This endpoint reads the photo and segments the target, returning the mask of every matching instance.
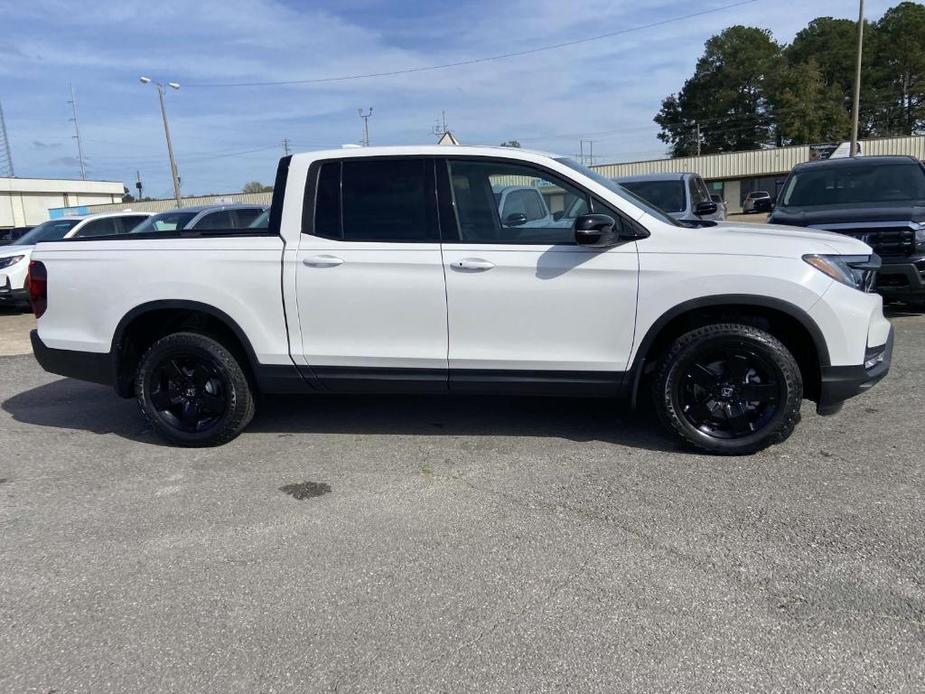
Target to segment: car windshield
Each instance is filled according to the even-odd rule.
[[[196,212],[171,211],[152,216],[131,230],[132,234],[142,233],[175,231],[183,229],[197,214]]]
[[[783,205],[788,206],[809,206],[838,205],[856,203],[920,202],[925,201],[925,170],[920,164],[910,161],[909,163],[879,164],[859,162],[855,165],[845,165],[811,168],[793,173],[788,182],[783,197]]]
[[[603,176],[597,172],[568,158],[558,158],[556,160],[608,189],[616,195],[665,223],[674,226],[681,226],[678,222],[661,210],[614,181]]]
[[[62,240],[70,230],[78,224],[81,220],[68,219],[66,220],[52,220],[39,225],[19,238],[14,241],[13,245],[33,245],[40,242]]]
[[[679,180],[662,180],[660,181],[635,181],[619,182],[623,187],[667,213],[675,213],[682,212],[686,209],[685,188],[683,181]]]

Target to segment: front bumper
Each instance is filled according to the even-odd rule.
[[[29,298],[28,291],[24,288],[18,288],[12,287],[9,276],[5,275],[0,275],[0,304],[29,304]]]
[[[57,349],[47,347],[39,336],[37,330],[31,330],[30,337],[34,354],[41,367],[48,372],[63,376],[110,386],[115,385],[115,362],[110,353],[97,353]]]
[[[883,258],[881,268],[878,272],[877,279],[877,292],[888,298],[914,298],[925,299],[925,256],[905,258]]]
[[[817,413],[821,415],[835,414],[840,410],[844,401],[868,390],[885,377],[890,370],[894,341],[894,332],[891,327],[886,344],[868,349],[865,359],[865,364],[854,366],[830,366],[822,368],[820,394],[817,406]],[[869,367],[865,366],[871,361],[875,362]]]

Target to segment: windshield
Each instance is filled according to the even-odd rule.
[[[684,183],[680,180],[675,181],[637,181],[619,182],[623,187],[654,205],[665,212],[672,213],[682,212],[686,209],[685,190]]]
[[[677,221],[645,200],[614,181],[603,176],[595,171],[567,158],[559,158],[555,161],[565,165],[608,189],[622,199],[643,210],[660,221],[673,226],[681,226]]]
[[[175,231],[183,229],[197,214],[197,212],[171,211],[152,216],[131,230],[132,234],[142,233]]]
[[[782,203],[786,206],[815,206],[860,203],[914,202],[925,201],[925,169],[915,162],[891,164],[866,164],[860,162],[856,165],[846,165],[812,168],[792,174],[785,189]]]
[[[16,240],[10,245],[33,245],[45,241],[53,241],[62,240],[70,230],[78,224],[81,220],[68,219],[70,220],[52,220],[39,225]]]

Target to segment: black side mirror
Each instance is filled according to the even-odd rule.
[[[508,227],[520,226],[526,224],[528,220],[526,214],[522,213],[513,213],[504,218],[504,225]]]
[[[695,210],[695,214],[698,216],[704,216],[716,213],[718,208],[717,203],[713,202],[702,201],[697,204]]]
[[[576,217],[574,226],[575,240],[578,245],[593,248],[606,248],[617,244],[620,240],[620,235],[615,229],[616,222],[611,216],[600,214],[587,214]]]

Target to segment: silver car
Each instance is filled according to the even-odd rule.
[[[230,204],[228,205],[206,205],[175,209],[154,215],[132,230],[132,234],[166,232],[185,230],[234,230],[247,228],[260,217],[267,207],[259,205]]]
[[[637,196],[665,212],[680,222],[692,224],[725,220],[725,207],[714,201],[706,184],[700,175],[693,173],[673,173],[669,174],[656,174],[617,178],[613,180]]]

